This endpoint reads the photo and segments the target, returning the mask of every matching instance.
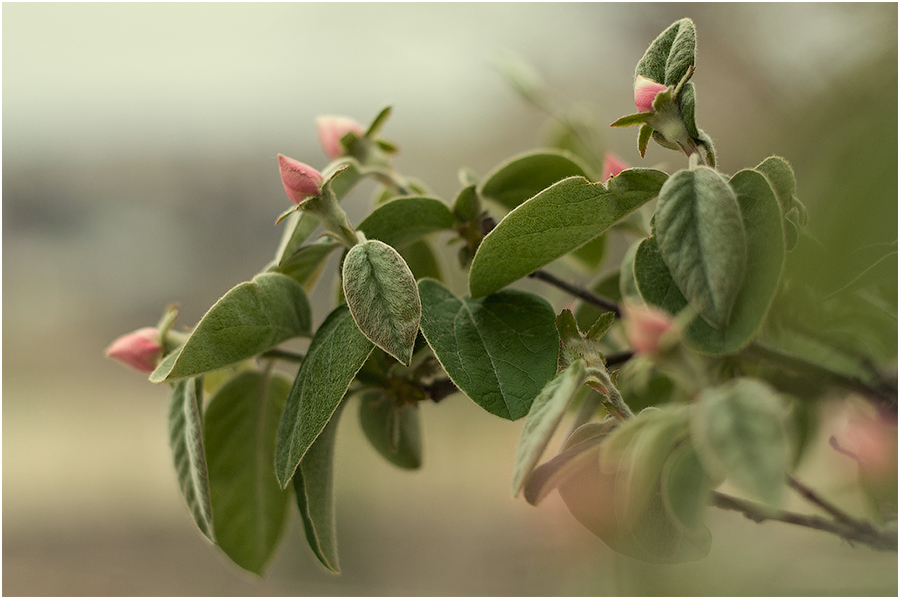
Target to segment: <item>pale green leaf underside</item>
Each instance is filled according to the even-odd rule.
[[[205,373],[255,356],[290,338],[310,334],[311,311],[306,294],[300,284],[285,274],[268,272],[257,275],[252,281],[239,284],[228,292],[213,305],[200,321],[182,348],[169,354],[150,376],[150,382],[161,382]]]
[[[422,463],[422,452],[421,423],[418,405],[404,404],[399,406],[393,398],[378,390],[367,392],[361,395],[359,403],[359,418],[361,427],[370,443],[383,457],[396,466],[407,469],[418,469]]]
[[[276,473],[280,484],[283,488],[288,484],[302,458],[329,421],[355,376],[375,346],[359,330],[346,304],[342,304],[327,317],[314,336],[290,392],[279,427],[276,444]]]
[[[732,353],[742,348],[756,335],[770,306],[779,282],[784,260],[784,250],[780,208],[768,183],[762,175],[755,171],[745,170],[734,175],[730,183],[738,198],[747,242],[747,266],[743,285],[737,294],[729,326],[723,330],[716,329],[700,318],[695,318],[686,331],[686,337],[691,346],[702,352],[717,355]],[[645,301],[663,308],[673,314],[679,313],[687,304],[663,261],[654,237],[642,241],[636,253],[633,272],[639,291]]]
[[[293,485],[300,514],[309,546],[323,565],[332,572],[339,573],[340,569],[338,558],[335,509],[334,504],[334,455],[335,441],[340,415],[345,402],[341,402],[326,426],[302,459],[293,478]]]
[[[609,180],[608,187],[600,183],[592,183],[581,177],[565,179],[538,194],[508,214],[482,242],[475,255],[469,277],[469,286],[472,297],[482,297],[507,285],[531,273],[598,236],[614,224],[657,195],[667,176],[665,172],[649,169],[628,169]]]
[[[747,256],[747,246],[741,212],[734,192],[721,175],[709,167],[700,167],[694,170],[682,170],[670,177],[660,191],[654,229],[654,235],[662,258],[682,294],[704,319],[716,328],[723,329],[728,325],[734,303],[743,281]]]
[[[556,372],[558,352],[558,340],[553,309],[546,301],[533,295],[517,291],[500,292],[481,299],[458,298],[436,280],[421,280],[418,286],[423,308],[421,326],[423,334],[447,373],[457,387],[488,412],[512,420],[525,415],[535,397]]]
[[[587,380],[586,370],[583,360],[577,359],[544,386],[533,402],[530,409],[518,443],[514,459],[511,492],[516,497],[522,489],[528,476],[535,467],[574,397]]]
[[[401,255],[392,247],[378,240],[369,240],[353,247],[345,258],[342,271],[343,289],[347,304],[359,328],[367,338],[403,364],[410,364],[421,315],[421,306],[414,276]]]
[[[513,209],[546,188],[566,178],[576,176],[589,178],[588,169],[574,155],[556,150],[541,150],[516,156],[499,165],[484,177],[477,190],[481,196],[493,200],[509,210]]]
[[[276,548],[284,530],[290,493],[281,489],[275,476],[274,453],[277,428],[292,382],[279,373],[267,376],[257,371],[241,372],[217,391],[206,410],[204,421],[206,451],[212,508],[216,516],[214,526],[217,544],[237,565],[260,576]]]
[[[203,441],[203,428],[200,410],[202,401],[202,376],[178,381],[174,386],[169,410],[168,421],[169,443],[181,493],[199,529],[206,537],[215,542],[209,480]]]

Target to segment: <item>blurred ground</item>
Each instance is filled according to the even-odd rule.
[[[510,467],[521,424],[494,419],[460,396],[424,408],[426,462],[421,472],[403,473],[382,462],[364,443],[353,417],[343,422],[338,445],[338,526],[343,575],[323,573],[306,547],[296,519],[266,578],[257,581],[237,571],[198,535],[178,494],[165,440],[166,391],[102,357],[103,348],[119,333],[155,323],[168,302],[182,303],[181,323],[192,324],[229,287],[254,275],[271,257],[278,240],[272,222],[286,205],[274,158],[278,151],[323,167],[312,120],[320,113],[346,113],[364,121],[390,102],[396,111],[384,132],[401,146],[400,169],[428,181],[445,201],[452,197],[461,165],[483,174],[505,157],[537,145],[543,118],[512,95],[487,64],[502,49],[514,50],[541,70],[564,97],[591,106],[604,124],[630,111],[633,66],[655,34],[682,15],[695,18],[699,34],[698,123],[716,139],[723,170],[734,172],[777,152],[793,162],[814,228],[854,244],[896,239],[896,5],[853,4],[405,5],[3,5],[3,594],[12,595],[897,595],[897,556],[849,546],[827,535],[772,523],[756,525],[735,514],[712,512],[713,553],[700,563],[666,567],[647,566],[615,555],[574,521],[555,494],[537,509],[509,497]],[[850,473],[832,470],[825,446],[802,472],[848,509],[861,509],[860,500],[846,489]],[[609,147],[636,164],[633,130],[602,129]],[[315,295],[317,321],[325,317],[330,289],[322,285]],[[646,162],[677,161],[673,154],[651,148]],[[365,192],[348,207],[352,221],[365,211]],[[850,210],[862,201],[878,210]]]

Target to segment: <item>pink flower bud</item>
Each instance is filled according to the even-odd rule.
[[[653,102],[657,94],[667,89],[666,86],[646,78],[642,76],[638,75],[634,84],[634,96],[635,104],[639,112],[653,112]]]
[[[606,181],[610,178],[617,175],[622,171],[630,167],[629,165],[623,161],[617,156],[611,152],[607,152],[604,157],[603,170],[601,181]]]
[[[163,350],[159,337],[159,331],[153,327],[145,327],[124,335],[115,340],[106,350],[106,356],[119,361],[141,372],[150,373],[154,371]]]
[[[662,338],[674,327],[674,319],[666,312],[653,306],[625,302],[623,323],[627,339],[636,353],[641,354],[655,354],[660,351]]]
[[[338,116],[321,116],[316,119],[316,125],[320,142],[325,152],[330,158],[336,159],[346,154],[346,152],[340,140],[348,133],[352,132],[359,136],[364,134],[362,127],[354,120],[348,117]]]
[[[278,157],[282,181],[286,194],[292,202],[298,205],[310,197],[318,196],[320,192],[319,187],[323,180],[322,174],[315,169],[305,164],[279,154]]]
[[[887,419],[874,414],[856,414],[851,417],[845,430],[843,442],[845,447],[857,460],[862,473],[875,479],[882,478],[890,474],[896,475],[897,469],[897,427]]]

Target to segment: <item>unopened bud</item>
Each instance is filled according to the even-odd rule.
[[[115,340],[106,350],[106,356],[121,362],[141,372],[150,373],[154,371],[163,350],[159,337],[159,331],[153,327],[145,327],[124,335]]]
[[[279,154],[278,158],[281,176],[284,188],[287,195],[292,202],[299,205],[308,198],[318,196],[320,192],[320,186],[323,181],[323,177],[321,173],[310,166]]]
[[[361,125],[351,118],[342,116],[329,116],[317,117],[316,122],[319,140],[325,152],[330,158],[335,159],[339,158],[347,153],[341,141],[344,136],[351,132],[361,137],[364,133]]]
[[[617,156],[611,152],[607,152],[604,157],[602,177],[601,176],[601,181],[605,182],[610,178],[615,176],[630,166]]]
[[[659,353],[663,345],[663,337],[672,330],[675,325],[673,318],[666,312],[656,307],[641,304],[625,303],[624,308],[624,315],[623,322],[627,339],[636,353],[650,355]]]
[[[639,112],[653,112],[653,102],[657,94],[667,89],[666,86],[644,77],[639,74],[634,81],[634,98],[635,104]]]

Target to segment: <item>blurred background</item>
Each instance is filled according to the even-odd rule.
[[[712,513],[713,551],[704,561],[678,566],[648,566],[616,555],[573,520],[556,494],[537,509],[508,495],[511,464],[521,425],[490,417],[462,396],[424,407],[425,465],[419,473],[400,472],[369,450],[354,419],[344,419],[338,440],[336,489],[342,576],[325,574],[305,545],[299,518],[295,518],[267,577],[257,580],[237,570],[198,534],[178,493],[166,439],[167,390],[103,357],[103,349],[119,334],[156,323],[167,303],[181,303],[180,324],[191,325],[230,287],[255,275],[274,254],[280,232],[273,221],[288,205],[277,173],[277,152],[322,168],[327,161],[316,140],[314,118],[322,114],[345,114],[367,124],[386,104],[395,108],[383,135],[400,145],[399,171],[426,181],[442,199],[453,200],[460,166],[482,175],[506,157],[540,145],[545,116],[518,98],[492,65],[503,52],[514,52],[542,74],[563,103],[595,116],[606,147],[632,163],[682,165],[676,154],[652,146],[644,163],[635,150],[636,129],[610,129],[605,125],[632,111],[633,68],[652,39],[678,17],[693,17],[698,29],[698,124],[715,139],[722,171],[751,167],[775,152],[793,163],[814,232],[852,247],[897,240],[897,6],[893,4],[541,4],[9,4],[2,6],[3,166],[3,593],[7,595],[843,595],[897,595],[897,556],[851,546],[827,535],[773,523],[757,525],[731,513]],[[852,473],[831,469],[823,440],[803,468],[831,498],[854,510],[861,501],[850,492]],[[366,212],[369,199],[364,190],[347,201],[352,221]],[[331,287],[325,282],[314,315],[318,323],[326,316]]]

